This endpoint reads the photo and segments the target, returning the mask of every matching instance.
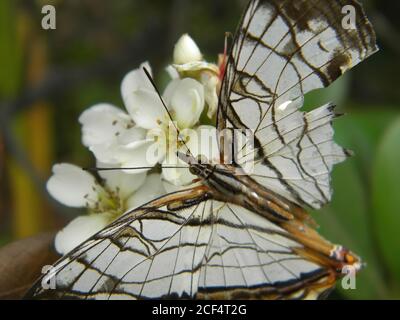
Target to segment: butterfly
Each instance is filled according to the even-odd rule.
[[[253,134],[252,150],[253,168],[250,174],[243,169],[247,160],[247,154],[240,152],[245,146],[236,146],[237,134],[220,136],[221,163],[211,164],[180,152],[179,157],[188,164],[190,172],[198,177],[199,183],[183,190],[168,194],[127,213],[59,260],[27,293],[27,298],[106,299],[149,299],[172,298],[207,299],[306,299],[323,298],[330,292],[346,266],[358,271],[362,264],[356,255],[341,246],[332,244],[319,235],[306,208],[319,209],[331,200],[330,175],[333,165],[345,160],[350,153],[333,142],[332,122],[337,116],[331,103],[308,112],[300,111],[306,93],[327,86],[348,70],[377,51],[375,33],[360,4],[354,0],[251,0],[241,20],[228,56],[220,91],[216,127],[221,132],[240,132],[251,130]],[[355,28],[344,28],[342,8],[349,5],[355,9]],[[233,161],[225,163],[224,145],[231,145],[235,153]],[[53,290],[44,289],[43,283],[55,281]]]

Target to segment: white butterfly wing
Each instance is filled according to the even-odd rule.
[[[171,211],[167,209],[141,208],[125,215],[56,263],[51,271],[39,281],[29,292],[27,298],[102,299],[203,298],[268,298],[297,297],[311,295],[319,295],[323,290],[312,289],[313,285],[326,281],[329,275],[329,270],[300,256],[297,250],[303,248],[302,244],[292,239],[288,232],[254,213],[238,206],[210,200],[206,200],[191,207],[177,211]],[[54,278],[55,284],[54,289],[43,289],[42,282],[50,283]],[[328,283],[323,289],[329,288],[333,283]]]
[[[198,297],[204,298],[231,299],[242,299],[255,298],[270,299],[316,297],[332,287],[332,283],[328,281],[330,271],[319,264],[305,258],[297,252],[305,247],[295,240],[287,231],[255,213],[237,205],[213,201],[211,205],[215,221],[212,225],[212,236],[201,267],[198,291]]]
[[[49,282],[55,278],[55,290],[43,290],[40,280],[32,291],[32,297],[92,299],[129,299],[175,297],[189,297],[194,295],[197,289],[196,280],[199,272],[195,270],[203,258],[205,246],[209,241],[210,233],[207,227],[199,226],[205,212],[203,206],[199,205],[179,212],[149,208],[141,208],[125,215],[80,246],[58,262],[47,276]]]
[[[299,204],[318,209],[331,199],[330,174],[333,165],[344,160],[349,153],[334,143],[331,121],[335,116],[332,105],[327,105],[308,113],[300,112],[305,94],[313,90],[327,86],[348,70],[372,54],[377,50],[375,34],[359,3],[353,0],[255,0],[250,2],[236,36],[221,91],[220,100],[218,125],[220,129],[228,127],[254,130],[257,163],[253,177],[265,186]],[[356,29],[345,29],[342,23],[345,16],[342,12],[342,8],[348,4],[355,9]],[[239,164],[244,156],[239,154]]]

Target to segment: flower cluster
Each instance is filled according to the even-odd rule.
[[[169,191],[191,184],[194,178],[186,168],[184,163],[177,157],[177,150],[186,153],[188,148],[194,156],[201,154],[211,161],[218,161],[218,150],[216,140],[216,128],[210,124],[215,123],[220,81],[220,68],[215,64],[206,62],[194,41],[187,35],[183,35],[175,46],[172,64],[166,68],[171,80],[160,97],[148,75],[152,74],[151,67],[146,61],[139,68],[128,73],[124,78],[121,85],[121,93],[126,110],[105,103],[92,106],[82,113],[79,119],[82,129],[82,142],[95,156],[97,166],[109,170],[99,171],[99,179],[89,173],[71,164],[58,164],[53,167],[53,173],[47,184],[47,189],[52,196],[64,205],[72,207],[87,207],[88,214],[75,219],[56,235],[55,248],[61,254],[65,254],[128,210],[133,209]]]

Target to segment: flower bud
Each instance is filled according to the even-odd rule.
[[[192,62],[201,61],[202,59],[202,55],[198,47],[191,37],[187,34],[184,34],[178,41],[175,46],[174,50],[173,57],[174,64],[184,64]]]

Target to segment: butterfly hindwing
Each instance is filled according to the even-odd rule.
[[[155,208],[148,205],[128,213],[71,252],[56,263],[50,272],[37,282],[28,294],[27,298],[101,299],[200,298],[289,298],[301,295],[318,295],[333,284],[323,284],[329,276],[329,270],[318,264],[303,257],[296,251],[305,247],[291,237],[287,231],[252,212],[239,206],[220,202],[210,199],[176,211],[168,210],[166,206]],[[53,278],[56,286],[47,290],[42,287],[42,282],[51,282]],[[162,197],[158,201],[161,205],[164,201]],[[317,284],[318,289],[311,289]]]
[[[254,161],[250,176],[259,183],[299,205],[319,208],[330,201],[332,192],[330,184],[330,175],[334,165],[343,161],[349,156],[350,152],[336,144],[333,139],[334,131],[331,123],[337,116],[332,105],[328,104],[307,113],[300,112],[295,104],[290,104],[283,110],[276,110],[274,126],[271,121],[264,130],[268,132],[260,147],[263,151],[263,155],[259,157],[258,149],[243,150],[237,157],[237,161],[245,167],[247,161]]]

